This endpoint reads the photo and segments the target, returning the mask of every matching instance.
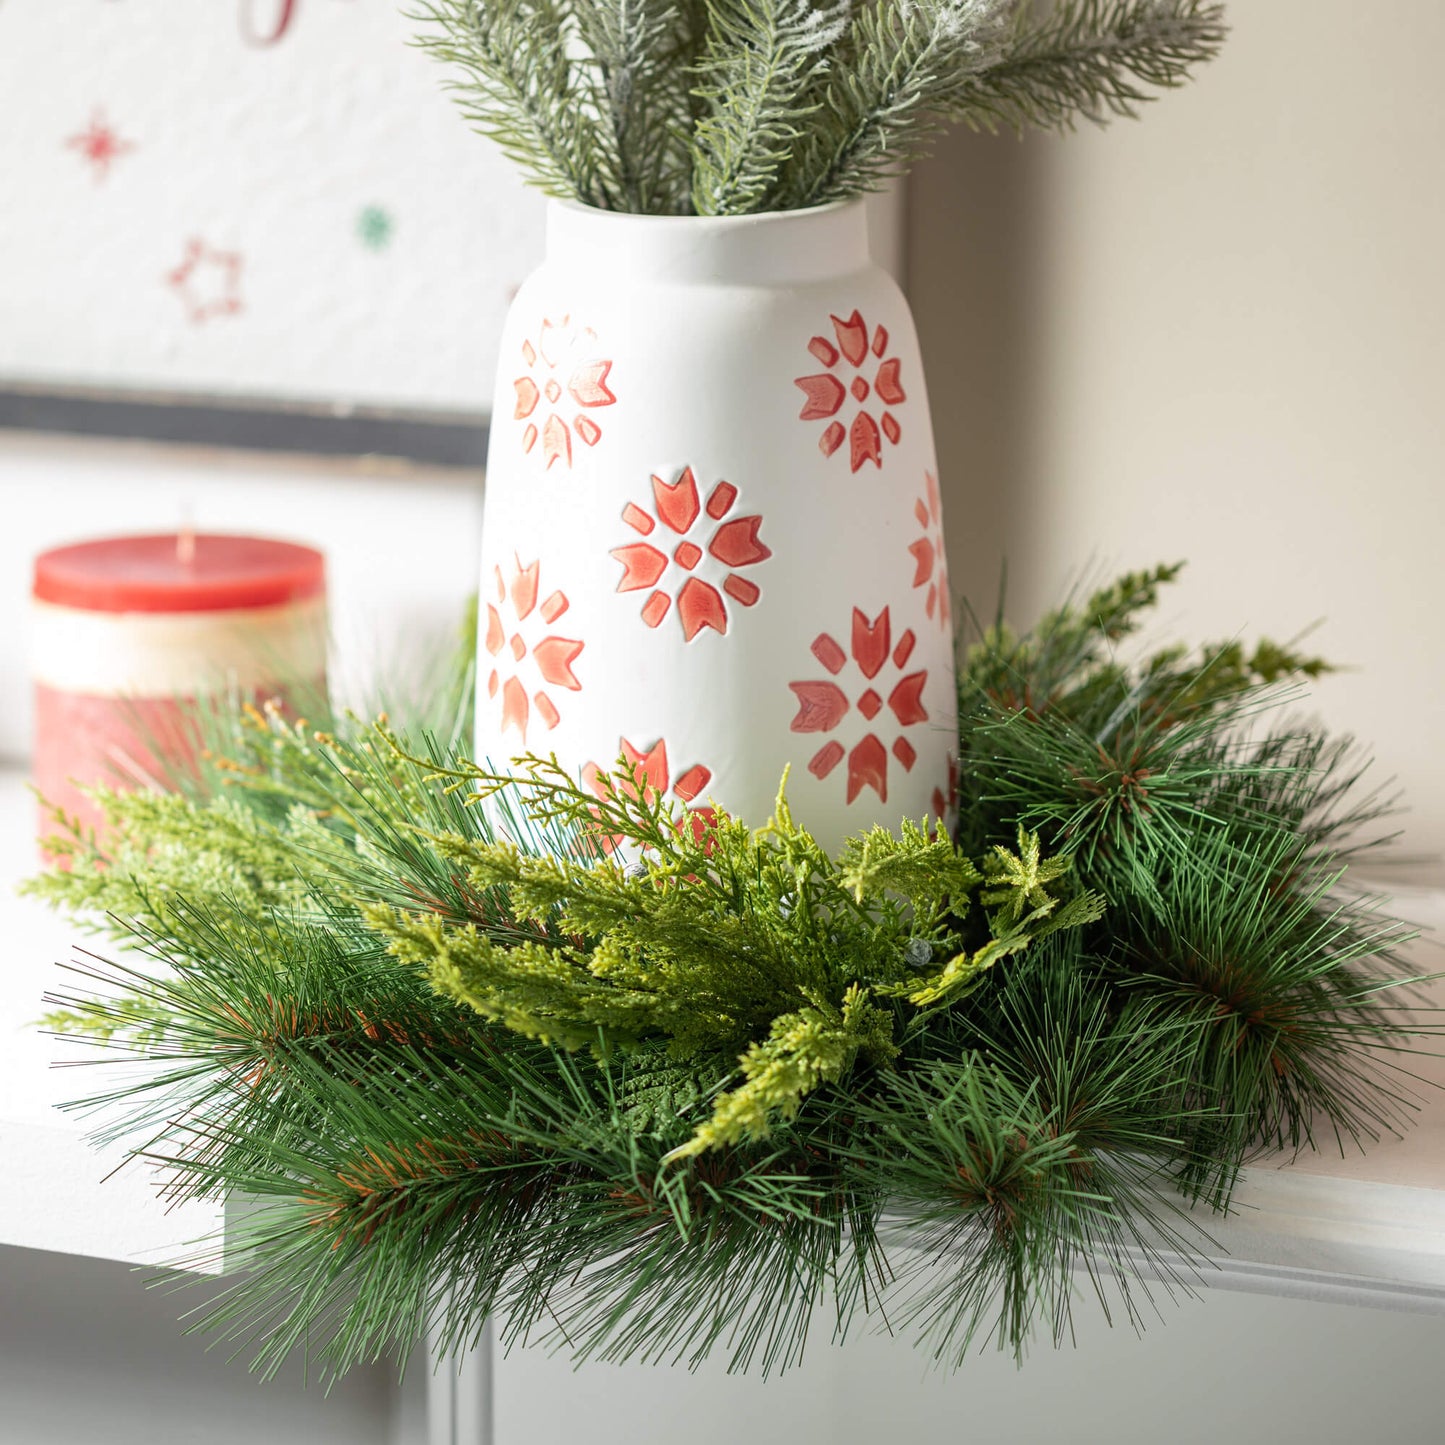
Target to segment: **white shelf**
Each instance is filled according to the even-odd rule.
[[[15,884],[38,870],[35,803],[20,772],[0,771],[0,939],[4,939],[4,965],[0,980],[0,1149],[7,1161],[6,1184],[0,1191],[0,1244],[159,1266],[193,1254],[196,1241],[216,1234],[223,1221],[219,1208],[192,1206],[172,1209],[157,1200],[155,1172],[125,1158],[120,1147],[99,1151],[85,1143],[86,1122],[59,1110],[61,1103],[103,1087],[103,1071],[54,1067],[56,1060],[80,1058],[82,1051],[36,1029],[46,990],[68,988],[67,975],[55,965],[73,957],[76,944],[104,953],[105,943],[84,938],[39,902],[14,896]]]
[[[117,1149],[99,1154],[84,1142],[85,1122],[57,1111],[59,1103],[89,1090],[86,1071],[53,1068],[53,1061],[78,1051],[33,1028],[45,990],[66,986],[57,964],[90,944],[41,905],[13,896],[12,882],[36,871],[33,805],[20,774],[0,772],[0,931],[8,955],[0,988],[0,1143],[7,1159],[9,1184],[0,1197],[0,1243],[155,1265],[188,1256],[192,1242],[220,1230],[221,1211],[193,1206],[168,1212],[155,1198],[155,1178],[134,1162],[106,1181],[122,1158]],[[1382,1140],[1365,1153],[1316,1153],[1274,1166],[1252,1166],[1239,1186],[1231,1218],[1200,1217],[1202,1226],[1218,1245],[1208,1282],[1219,1287],[1445,1312],[1445,1086],[1445,1059],[1421,1057],[1414,1061],[1423,1080],[1418,1124],[1402,1137]],[[1445,892],[1401,896],[1400,911],[1422,926],[1445,929]],[[1438,946],[1423,941],[1413,949],[1421,973],[1440,967]]]

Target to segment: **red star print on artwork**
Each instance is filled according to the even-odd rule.
[[[102,111],[96,109],[87,128],[67,138],[64,145],[79,152],[86,163],[90,165],[93,177],[97,183],[105,180],[114,161],[136,148],[134,143],[123,139],[106,120]]]
[[[832,456],[847,438],[850,444],[850,468],[855,473],[869,460],[881,469],[883,439],[896,446],[901,436],[901,426],[892,411],[884,409],[879,420],[866,404],[873,397],[886,408],[900,405],[907,399],[900,380],[901,363],[895,356],[884,359],[890,337],[881,324],[872,333],[857,308],[846,320],[831,315],[837,345],[822,335],[812,337],[807,348],[828,370],[795,379],[794,384],[803,390],[807,399],[799,415],[801,420],[831,420],[818,441],[824,456]],[[850,397],[859,406],[848,427],[839,417]]]
[[[495,663],[486,682],[489,700],[501,699],[501,731],[516,730],[525,744],[534,709],[549,731],[559,725],[560,713],[550,693],[540,683],[576,692],[582,688],[571,667],[585,647],[582,641],[553,634],[549,629],[569,608],[568,598],[559,590],[552,592],[539,604],[540,565],[537,560],[525,565],[517,556],[510,580],[504,579],[501,567],[494,568],[496,601],[487,605],[484,647]],[[536,686],[529,694],[529,682]]]
[[[885,803],[890,750],[878,734],[888,730],[888,718],[875,724],[886,705],[900,731],[891,746],[892,756],[906,772],[912,770],[918,754],[904,733],[929,719],[921,699],[928,671],[902,673],[916,645],[915,633],[906,629],[893,645],[888,607],[871,620],[859,609],[853,608],[850,647],[846,649],[828,633],[819,634],[810,647],[815,658],[838,680],[799,681],[788,684],[798,700],[798,711],[789,728],[795,733],[828,733],[837,730],[854,709],[871,729],[850,750],[836,737],[823,745],[808,762],[808,770],[821,780],[826,778],[847,757],[847,803],[852,804],[864,787],[871,787]],[[876,680],[880,688],[890,686],[886,700],[873,685]]]
[[[545,471],[560,460],[569,469],[573,462],[573,437],[588,447],[596,446],[603,432],[589,411],[614,404],[617,399],[606,383],[613,363],[591,355],[598,338],[590,328],[579,328],[566,314],[559,319],[543,319],[537,342],[524,341],[521,350],[528,373],[513,380],[516,397],[514,420],[526,422],[522,432],[522,450],[530,455],[540,442]],[[569,419],[564,413],[573,405],[579,408]]]
[[[243,260],[239,253],[216,250],[200,239],[194,238],[188,241],[183,261],[167,275],[167,284],[180,296],[190,322],[199,324],[216,317],[238,314],[243,308],[239,290]]]
[[[633,542],[610,550],[625,569],[616,589],[619,593],[651,589],[640,613],[649,627],[660,627],[675,601],[685,641],[690,641],[706,627],[725,635],[730,620],[725,596],[741,607],[753,607],[762,595],[759,586],[740,572],[771,557],[771,550],[758,539],[761,515],[732,516],[739,490],[726,480],[716,483],[703,506],[692,467],[685,467],[673,484],[652,476],[652,511],[629,502],[623,511],[623,520],[638,533],[654,542]],[[720,583],[720,587],[697,572],[700,568]],[[674,568],[672,580],[664,575]]]
[[[614,787],[626,798],[637,799],[640,786],[643,799],[648,802],[667,793],[670,787],[672,795],[684,804],[690,804],[704,791],[712,777],[711,771],[700,763],[690,767],[675,781],[671,779],[665,739],[659,739],[645,750],[635,747],[626,737],[619,739],[619,758],[625,762],[632,775],[630,781],[616,769],[608,778],[608,770],[591,761],[582,768],[582,781],[600,800],[609,800],[609,787]],[[709,807],[686,808],[696,842],[702,842],[705,831],[715,822],[715,811]],[[610,835],[600,840],[604,851],[611,853],[626,840],[618,835]]]
[[[925,473],[926,495],[915,500],[914,516],[925,534],[909,545],[908,550],[915,560],[915,570],[912,584],[914,589],[928,587],[924,611],[930,619],[936,619],[940,626],[947,627],[951,619],[951,607],[947,569],[941,526],[941,499],[938,483],[933,473]]]

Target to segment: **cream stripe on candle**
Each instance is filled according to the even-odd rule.
[[[32,677],[59,690],[102,696],[166,697],[213,692],[228,688],[250,691],[290,679],[316,680],[325,670],[327,634],[325,600],[321,597],[269,608],[177,613],[107,613],[74,609],[41,602],[32,603]]]

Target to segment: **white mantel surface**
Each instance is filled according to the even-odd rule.
[[[125,1162],[121,1149],[96,1150],[85,1142],[86,1121],[60,1111],[60,1103],[104,1088],[104,1069],[54,1067],[58,1059],[78,1059],[85,1051],[41,1032],[33,1023],[45,1010],[43,994],[80,983],[56,965],[74,957],[76,945],[104,954],[106,942],[84,937],[41,902],[15,896],[15,883],[39,870],[34,835],[37,812],[22,773],[0,771],[0,936],[4,941],[4,970],[0,980],[0,1150],[7,1162],[5,1187],[0,1190],[0,1244],[142,1264],[163,1264],[194,1254],[194,1242],[215,1233],[222,1222],[220,1209],[199,1206],[171,1208],[157,1200],[155,1174],[138,1164]]]
[[[57,965],[87,946],[104,955],[107,944],[86,938],[40,903],[14,896],[14,882],[36,871],[33,804],[20,772],[0,772],[0,936],[5,939],[6,967],[0,982],[0,1142],[7,1160],[7,1184],[0,1196],[0,1243],[129,1262],[159,1264],[189,1257],[195,1240],[216,1233],[223,1221],[217,1209],[194,1206],[168,1210],[155,1197],[155,1177],[133,1162],[106,1180],[122,1158],[116,1150],[97,1152],[84,1142],[85,1120],[59,1110],[60,1103],[97,1090],[106,1071],[53,1066],[57,1059],[78,1057],[82,1050],[34,1028],[45,991],[67,987],[67,976]],[[1384,1138],[1364,1153],[1318,1152],[1290,1162],[1256,1164],[1246,1172],[1229,1219],[1200,1217],[1218,1250],[1208,1250],[1219,1268],[1206,1281],[1217,1286],[1445,1313],[1445,1071],[1445,1058],[1420,1057],[1414,1061],[1423,1080],[1418,1123],[1401,1138]],[[1401,895],[1400,912],[1425,928],[1445,926],[1445,893]],[[1423,940],[1412,948],[1422,974],[1438,967],[1439,946]]]

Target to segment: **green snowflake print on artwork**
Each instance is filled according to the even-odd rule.
[[[382,251],[390,245],[395,231],[395,223],[389,212],[379,206],[367,205],[359,214],[356,225],[356,233],[363,246],[372,251]]]

